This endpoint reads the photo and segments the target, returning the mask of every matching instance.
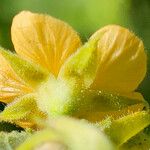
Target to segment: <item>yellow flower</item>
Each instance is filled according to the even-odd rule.
[[[1,48],[0,53],[0,101],[11,104],[7,105],[13,108],[13,104],[16,103],[16,98],[20,102],[25,96],[31,93],[36,95],[36,91],[42,88],[44,92],[51,93],[51,91],[45,91],[42,85],[53,76],[57,80],[66,80],[65,75],[67,74],[70,78],[72,72],[79,77],[75,83],[79,83],[85,79],[87,87],[93,90],[102,90],[114,93],[119,93],[119,95],[126,96],[135,99],[143,99],[140,93],[136,93],[135,91],[145,76],[146,70],[146,55],[144,51],[144,47],[142,41],[132,33],[122,27],[115,25],[110,25],[101,29],[94,34],[85,45],[81,47],[81,41],[77,33],[67,24],[50,16],[32,13],[27,11],[23,11],[14,17],[11,30],[12,40],[17,55],[6,51]],[[45,96],[44,98],[38,97],[38,106],[45,102],[42,100],[51,101],[51,97]],[[24,121],[25,114],[24,112],[22,117],[19,121]],[[70,66],[73,66],[78,72],[74,72]],[[55,95],[59,95],[59,87],[56,91]],[[87,67],[91,63],[93,67]],[[50,84],[54,84],[53,81],[50,80]],[[36,105],[36,110],[40,112]],[[31,117],[28,121],[32,121]],[[71,65],[68,63],[71,62]]]
[[[59,20],[46,15],[41,15],[35,14],[28,12],[22,12],[13,19],[12,28],[11,27],[12,41],[13,43],[17,54],[28,60],[32,61],[40,65],[56,76],[57,76],[60,68],[64,62],[81,44],[81,43],[80,39],[75,31],[67,24]]]
[[[35,85],[32,80],[38,81],[41,76],[47,76],[48,72],[54,74],[56,77],[60,68],[64,62],[81,44],[80,39],[75,31],[67,24],[59,20],[49,16],[45,15],[34,14],[28,11],[24,11],[14,17],[11,30],[12,40],[15,49],[18,55],[10,54],[10,52],[4,51],[1,47],[0,56],[0,97],[0,101],[7,103],[10,103],[8,106],[11,106],[11,104],[16,98],[30,93],[34,93],[34,92],[38,85]],[[24,61],[27,60],[28,62]]]

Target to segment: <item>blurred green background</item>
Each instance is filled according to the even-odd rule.
[[[74,28],[81,36],[83,41],[87,40],[91,34],[101,27],[108,24],[118,24],[128,28],[137,34],[144,42],[148,55],[149,55],[150,51],[150,0],[72,0],[15,0],[0,0],[0,45],[8,49],[13,50],[13,46],[11,42],[11,38],[10,31],[11,23],[14,15],[23,10],[29,10],[35,12],[45,13],[54,16],[67,22],[74,27]],[[145,79],[137,90],[144,94],[145,99],[147,99],[150,103],[150,71],[149,58],[148,61],[148,71],[147,75]]]

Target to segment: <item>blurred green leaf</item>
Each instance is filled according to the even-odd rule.
[[[5,132],[0,132],[0,150],[13,150],[17,148],[15,147],[17,147],[31,134],[26,132],[20,132],[14,131],[9,133]]]

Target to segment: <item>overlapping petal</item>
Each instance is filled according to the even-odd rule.
[[[97,89],[102,89],[108,91],[123,93],[129,93],[135,90],[141,82],[145,76],[147,64],[146,66],[146,55],[144,49],[143,43],[141,40],[128,30],[122,27],[115,25],[110,25],[101,29],[94,34],[89,40],[93,40],[97,41],[97,50],[101,55],[101,57],[99,61],[99,67],[97,73],[96,78],[93,84],[93,87]]]
[[[27,93],[30,93],[32,90],[32,88],[27,85],[15,72],[12,68],[8,61],[6,60],[4,56],[0,53],[0,101],[7,103],[11,102],[16,97],[23,95]]]
[[[39,64],[50,71],[52,73],[57,76],[58,73],[61,66],[64,62],[81,44],[81,43],[80,39],[75,31],[67,24],[62,21],[61,21],[50,16],[44,15],[36,14],[29,12],[24,11],[14,17],[11,30],[12,37],[12,41],[14,45],[16,52],[21,56],[27,59]]]

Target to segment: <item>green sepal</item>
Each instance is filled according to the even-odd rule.
[[[58,75],[57,79],[52,76],[49,76],[49,79],[42,84],[39,88],[37,94],[38,92],[38,105],[41,109],[41,110],[45,111],[50,115],[54,116],[61,115],[65,114],[70,115],[75,111],[76,111],[78,103],[78,99],[81,99],[81,95],[82,95],[81,91],[87,89],[92,83],[95,78],[96,72],[97,71],[99,55],[97,53],[96,44],[95,40],[94,42],[89,42],[77,50],[77,52],[70,57],[65,63],[62,67],[59,74]]]
[[[144,130],[133,137],[121,146],[119,150],[149,150],[150,148],[150,134],[149,134],[144,131],[148,128],[144,129]]]
[[[104,122],[101,122],[100,127],[101,125],[101,129],[105,130],[104,131],[116,145],[120,146],[126,142],[131,138],[140,132],[149,125],[150,125],[150,116],[149,112],[144,111],[140,111],[120,118],[120,119],[115,120],[111,119],[104,120]]]
[[[20,132],[14,131],[9,133],[5,132],[0,132],[0,150],[13,150],[17,148],[20,144],[24,142],[26,138],[30,136],[30,133],[24,132],[25,131]]]
[[[22,78],[25,82],[34,87],[38,85],[42,82],[46,80],[48,76],[49,73],[43,68],[40,66],[31,62],[25,60],[13,53],[0,47],[0,52],[5,59],[6,59],[13,69],[18,76]]]
[[[52,77],[48,79],[48,81],[42,84],[37,93],[37,100],[39,108],[48,114],[50,118],[51,117],[62,115],[67,115],[74,116],[82,118],[85,118],[91,121],[90,117],[95,116],[95,119],[99,120],[101,119],[99,115],[100,112],[109,112],[120,111],[123,109],[128,108],[131,106],[138,105],[142,105],[143,107],[147,107],[147,103],[145,101],[141,100],[132,99],[127,97],[120,96],[119,94],[109,93],[104,91],[100,91],[87,89],[84,87],[76,85],[76,80],[71,79],[68,83],[68,81],[58,80]]]
[[[65,150],[91,150],[98,150],[102,149],[109,150],[114,150],[114,146],[111,142],[99,129],[92,125],[87,122],[64,117],[60,118],[58,118],[54,120],[50,120],[49,127],[44,131],[42,131],[34,135],[30,138],[25,141],[17,150],[22,150],[26,149],[31,150],[40,147],[45,144],[47,143],[52,144],[54,143],[63,145]],[[61,149],[56,149],[59,150]]]
[[[144,108],[147,102],[120,96],[119,94],[109,93],[102,91],[98,91],[90,90],[90,85],[94,82],[97,71],[101,54],[97,50],[97,39],[91,40],[85,44],[85,45],[78,49],[76,53],[71,56],[63,65],[57,78],[49,75],[49,79],[42,84],[37,91],[38,98],[37,101],[39,107],[50,116],[67,115],[71,115],[76,116],[87,119],[96,114],[96,113],[110,111],[108,112],[115,111],[119,111],[122,109],[135,105],[142,104]],[[100,118],[98,114],[96,119]]]
[[[11,103],[7,105],[7,106],[4,110],[4,111],[0,113],[0,120],[16,123],[14,122],[24,120],[29,121],[34,121],[34,119],[40,118],[42,117],[42,113],[37,106],[36,102],[36,98],[35,95],[31,94],[27,94],[27,95],[17,98]]]
[[[93,82],[95,78],[97,69],[98,67],[98,61],[100,57],[98,52],[97,51],[96,46],[96,42],[95,41],[93,42],[88,42],[83,46],[77,50],[77,52],[70,57],[65,63],[62,67],[58,76],[58,79],[61,80],[67,80],[68,82],[72,82],[69,80],[74,80],[78,81],[74,84],[77,84],[81,86],[85,86],[86,88],[90,86]]]
[[[117,116],[124,115],[126,109],[127,112],[129,109],[131,114],[132,112],[131,106],[132,107],[141,105],[141,109],[143,108],[148,109],[148,104],[145,100],[141,100],[133,99],[117,94],[104,91],[92,90],[85,90],[85,94],[83,91],[79,100],[79,97],[78,100],[76,103],[77,107],[76,105],[77,110],[75,111],[73,115],[74,115],[77,117],[87,119],[91,121],[96,121],[100,120],[104,117],[109,116],[114,113]]]

